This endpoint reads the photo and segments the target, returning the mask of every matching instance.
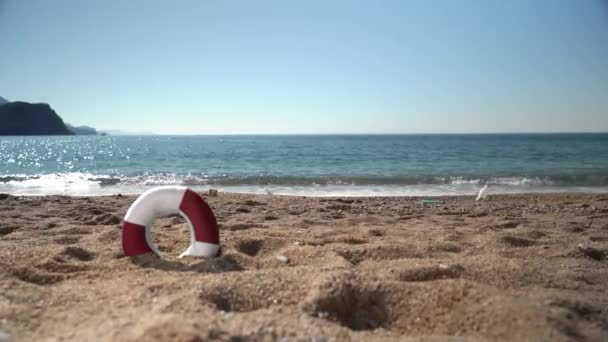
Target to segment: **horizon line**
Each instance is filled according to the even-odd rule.
[[[257,132],[233,132],[211,133],[187,133],[165,132],[136,132],[120,131],[120,134],[108,134],[111,135],[129,135],[152,136],[229,136],[235,136],[239,135],[244,136],[310,136],[339,135],[376,135],[380,136],[401,135],[526,135],[561,134],[608,134],[608,131],[549,131],[545,132],[539,131],[507,132],[403,132],[389,133],[367,132],[345,132],[337,133],[333,132],[325,133],[312,133],[308,132],[300,133],[279,133]],[[101,133],[107,133],[118,130],[97,130]]]

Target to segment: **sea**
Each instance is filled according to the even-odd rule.
[[[140,136],[54,136],[0,137],[0,192],[16,195],[85,195],[136,194],[159,185],[186,185],[201,191],[212,188],[228,192],[286,195],[325,196],[417,196],[474,195],[487,183],[489,194],[510,193],[573,192],[608,193],[608,134],[437,134],[433,135],[215,135],[181,136],[154,135]]]

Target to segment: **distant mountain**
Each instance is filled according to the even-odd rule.
[[[87,126],[74,126],[68,123],[66,123],[67,128],[72,132],[77,135],[98,135],[100,134],[95,128]]]
[[[25,102],[10,102],[0,105],[0,135],[74,135],[66,126],[61,118],[48,104],[44,103],[33,104]]]
[[[0,97],[0,135],[92,135],[107,134],[98,132],[96,129],[88,126],[75,126],[65,123],[49,105],[44,103],[37,104],[33,104],[25,102],[12,102]]]

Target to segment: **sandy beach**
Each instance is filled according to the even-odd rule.
[[[78,197],[26,197],[0,196],[0,331],[18,341],[201,341],[205,340],[322,341],[358,340],[453,341],[501,340],[516,341],[605,341],[608,337],[608,196],[579,194],[497,195],[478,203],[470,196],[433,198],[444,203],[418,203],[419,198],[313,198],[225,194],[207,199],[219,221],[224,255],[215,259],[175,258],[190,244],[186,222],[178,215],[157,220],[152,234],[165,259],[151,255],[129,258],[121,250],[121,221],[134,196]]]

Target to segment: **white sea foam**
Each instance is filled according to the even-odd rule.
[[[355,185],[351,184],[305,185],[240,184],[236,185],[209,184],[174,175],[145,175],[134,177],[117,177],[106,175],[96,175],[88,173],[74,172],[70,173],[39,175],[35,176],[27,175],[13,175],[5,177],[4,181],[0,183],[0,193],[9,193],[15,195],[75,195],[91,196],[119,194],[138,194],[154,186],[173,184],[187,185],[199,191],[206,191],[211,188],[219,188],[225,192],[259,194],[287,195],[325,197],[330,196],[433,196],[456,195],[476,195],[482,187],[479,181],[464,182],[453,182],[441,184],[413,184]],[[545,182],[513,177],[514,178],[494,178],[489,183],[492,188],[492,194],[535,193],[558,192],[577,192],[604,193],[608,192],[608,186],[559,186],[551,185]]]

